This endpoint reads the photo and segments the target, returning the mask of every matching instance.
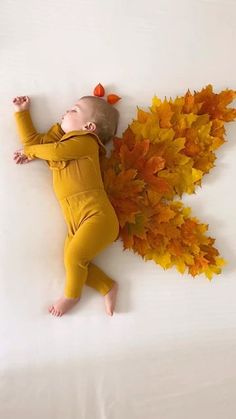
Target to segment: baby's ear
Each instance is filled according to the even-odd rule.
[[[93,122],[87,122],[84,127],[85,128],[90,131],[95,131],[97,127],[95,126],[97,125]]]

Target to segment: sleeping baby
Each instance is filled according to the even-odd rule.
[[[17,164],[27,163],[33,159],[43,159],[52,171],[54,191],[60,205],[67,227],[67,234],[64,247],[64,263],[66,274],[63,296],[48,308],[49,312],[55,316],[61,316],[80,300],[84,284],[94,288],[104,297],[105,309],[108,315],[113,315],[118,288],[118,284],[92,262],[93,258],[119,237],[119,222],[117,216],[104,188],[100,167],[99,156],[106,153],[105,144],[115,135],[119,117],[117,109],[103,99],[95,96],[84,96],[77,101],[72,108],[66,111],[59,123],[55,123],[45,134],[37,134],[30,115],[30,99],[27,95],[13,98],[17,129],[23,149],[14,153],[14,159]]]

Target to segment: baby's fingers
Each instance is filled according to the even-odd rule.
[[[26,103],[30,102],[30,98],[27,96],[23,96],[22,98],[23,102],[27,102]]]
[[[27,157],[22,158],[20,162],[21,164],[25,164],[30,162],[32,159],[31,159],[26,156]]]
[[[28,159],[22,158],[24,157],[18,157],[20,158],[16,159],[16,163],[19,164],[23,164],[28,161],[26,160]]]
[[[13,101],[15,103],[20,103],[21,101],[21,97],[18,96],[14,98]]]
[[[24,102],[28,103],[30,102],[30,98],[27,96],[18,96],[13,99],[13,103],[18,104],[24,103]]]
[[[14,157],[15,162],[18,163],[22,164],[27,163],[33,160],[33,159],[22,153],[23,154],[19,154]]]
[[[15,159],[18,155],[19,156],[23,154],[23,150],[16,150],[14,153],[14,157]]]

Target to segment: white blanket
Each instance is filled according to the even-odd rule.
[[[29,95],[32,100],[32,117],[38,130],[42,133],[58,119],[78,97],[92,93],[94,86],[101,81],[109,93],[113,92],[123,97],[117,106],[121,114],[119,135],[135,115],[135,105],[148,108],[155,93],[162,98],[184,94],[188,88],[198,90],[210,82],[217,92],[227,87],[236,89],[235,76],[236,3],[228,0],[216,1],[179,0],[121,1],[109,0],[31,1],[2,0],[0,19],[1,36],[0,131],[0,397],[0,419],[235,419],[236,375],[235,356],[236,342],[235,207],[235,146],[236,124],[229,124],[226,135],[229,141],[217,153],[216,167],[204,178],[202,186],[194,195],[182,198],[202,222],[209,223],[209,234],[217,238],[216,245],[228,262],[221,275],[209,282],[205,277],[181,276],[175,269],[164,271],[152,261],[146,262],[131,252],[122,250],[122,241],[117,241],[93,260],[120,284],[116,310],[112,318],[105,313],[103,297],[86,286],[79,304],[61,318],[50,315],[46,309],[62,295],[65,276],[63,261],[63,249],[66,227],[52,189],[51,173],[45,163],[39,161],[20,166],[13,163],[13,152],[20,147],[14,123],[11,99],[18,95]]]

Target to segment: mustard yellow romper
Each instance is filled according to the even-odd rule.
[[[20,139],[24,147],[24,152],[28,157],[44,159],[53,172],[53,188],[62,210],[68,230],[64,248],[64,262],[66,273],[66,279],[64,291],[64,295],[69,298],[78,298],[81,294],[83,285],[85,284],[95,289],[104,295],[112,288],[114,281],[99,268],[90,261],[107,246],[117,239],[119,235],[119,222],[114,209],[106,193],[102,179],[99,161],[99,152],[105,153],[105,147],[97,135],[87,131],[72,131],[66,134],[58,123],[54,124],[45,135],[37,133],[32,122],[29,110],[14,113]]]

